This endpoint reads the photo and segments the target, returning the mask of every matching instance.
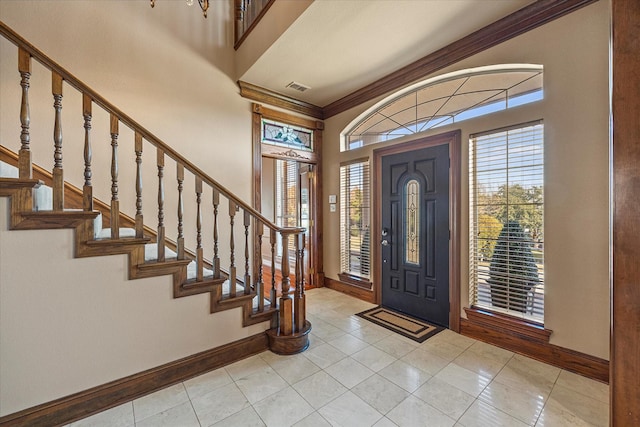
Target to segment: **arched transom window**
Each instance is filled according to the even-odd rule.
[[[543,95],[543,69],[542,65],[510,64],[475,68],[447,74],[426,80],[408,87],[379,102],[355,120],[344,134],[341,150],[345,151],[401,137],[503,110],[542,99]]]

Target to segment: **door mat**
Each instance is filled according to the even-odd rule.
[[[424,342],[428,338],[445,329],[422,320],[381,307],[377,307],[355,314],[376,324],[420,343]]]

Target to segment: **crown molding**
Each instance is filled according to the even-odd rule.
[[[282,108],[289,111],[300,113],[307,116],[322,120],[323,116],[322,108],[318,106],[266,89],[243,81],[238,81],[241,96],[248,99],[273,106]]]
[[[398,89],[469,57],[559,18],[598,0],[539,0],[523,8],[420,59],[394,72],[323,107],[322,111],[324,120],[385,94]]]

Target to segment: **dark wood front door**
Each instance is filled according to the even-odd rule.
[[[450,237],[449,216],[449,143],[383,156],[381,164],[381,209],[382,305],[401,312],[447,327],[449,326],[449,241]]]

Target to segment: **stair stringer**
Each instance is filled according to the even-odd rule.
[[[38,180],[30,179],[0,178],[0,196],[8,197],[10,206],[10,228],[18,230],[37,229],[72,229],[74,233],[74,257],[79,258],[121,254],[127,255],[129,280],[167,275],[172,275],[173,298],[179,298],[206,293],[210,293],[210,314],[239,307],[242,311],[242,326],[245,327],[267,321],[273,322],[277,309],[269,307],[260,313],[254,313],[252,301],[256,294],[254,290],[247,294],[241,294],[234,297],[223,297],[222,288],[227,278],[224,274],[219,278],[187,282],[187,265],[193,260],[189,259],[179,260],[175,259],[158,262],[145,262],[145,245],[150,242],[151,238],[94,239],[94,221],[101,212],[95,211],[69,210],[61,211],[33,211],[33,190],[43,183]]]

